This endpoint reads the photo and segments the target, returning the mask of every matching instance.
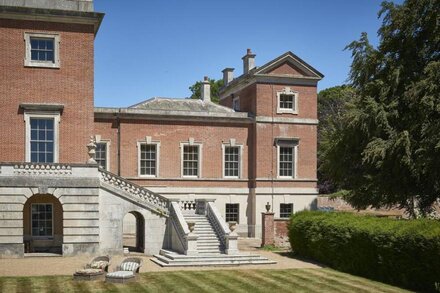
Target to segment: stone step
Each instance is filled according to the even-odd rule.
[[[221,242],[217,239],[198,239],[197,243],[219,243]]]
[[[206,266],[234,266],[238,265],[259,264],[273,264],[277,262],[272,261],[258,255],[247,254],[229,255],[217,253],[215,254],[191,255],[187,256],[164,250],[161,250],[160,255],[155,255],[151,260],[157,264],[164,267]]]

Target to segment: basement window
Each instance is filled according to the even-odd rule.
[[[281,203],[280,206],[280,218],[288,218],[292,215],[293,211],[293,204],[291,203]]]
[[[239,221],[239,204],[237,203],[226,203],[225,210],[226,210],[225,215],[225,220],[226,222],[230,222],[233,221],[238,223]]]

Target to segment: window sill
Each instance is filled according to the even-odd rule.
[[[277,114],[289,114],[298,115],[298,111],[286,109],[278,109],[277,112]]]
[[[24,67],[33,68],[44,68],[59,69],[60,67],[59,62],[54,62],[56,63],[50,62],[45,62],[29,61],[25,60]]]

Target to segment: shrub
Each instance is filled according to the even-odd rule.
[[[310,258],[339,270],[376,280],[416,290],[429,291],[435,292],[440,283],[440,221],[423,219],[417,220],[399,220],[358,215],[349,213],[330,213],[314,211],[305,211],[296,214],[291,217],[289,225],[289,237],[292,248],[295,254]]]

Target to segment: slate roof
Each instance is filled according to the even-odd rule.
[[[154,97],[129,107],[127,108],[134,109],[152,110],[175,111],[197,112],[218,113],[228,113],[235,112],[233,109],[216,104],[212,102],[207,102],[197,99],[170,98],[162,97]]]

